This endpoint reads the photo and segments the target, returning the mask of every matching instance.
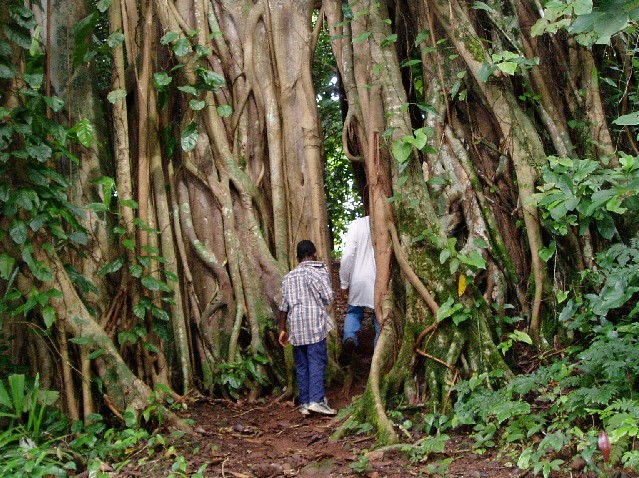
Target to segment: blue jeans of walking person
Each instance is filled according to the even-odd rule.
[[[319,342],[307,345],[293,346],[293,353],[296,369],[296,373],[299,391],[299,400],[302,405],[323,402],[325,397],[324,379],[325,369],[328,361],[326,339],[324,339]]]
[[[356,347],[358,344],[358,333],[361,328],[364,317],[365,307],[363,306],[357,306],[349,305],[344,322],[343,339],[344,344],[349,338],[354,341]],[[372,316],[375,328],[375,335],[374,344],[376,345],[380,330],[378,322],[377,323],[375,312]]]

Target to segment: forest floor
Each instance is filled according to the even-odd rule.
[[[316,415],[301,416],[296,403],[271,397],[259,402],[202,399],[191,404],[184,416],[194,421],[197,434],[184,437],[173,458],[181,456],[185,457],[188,472],[177,476],[190,476],[205,464],[204,477],[249,478],[304,477],[309,478],[340,477],[394,478],[419,476],[426,477],[486,477],[491,478],[532,477],[534,473],[516,468],[517,455],[509,456],[507,451],[493,448],[481,454],[473,452],[473,440],[463,433],[451,433],[444,452],[440,454],[431,454],[427,462],[411,461],[408,455],[400,451],[375,451],[373,437],[360,433],[349,434],[337,440],[332,440],[331,436],[342,423],[339,418]],[[366,319],[360,335],[360,345],[353,357],[350,386],[335,381],[327,388],[327,398],[332,408],[341,409],[349,405],[352,399],[363,392],[367,379],[372,353],[374,330],[370,319]],[[117,476],[141,476],[154,477],[167,476],[172,472],[168,467],[173,461],[158,457],[143,464],[130,463]],[[590,478],[598,475],[582,473],[574,469],[569,457],[564,470],[550,474],[554,478]],[[347,307],[345,294],[338,289],[339,282],[335,276],[333,282],[336,286],[335,316],[341,323]],[[626,478],[638,476],[634,474],[616,472],[599,476]]]

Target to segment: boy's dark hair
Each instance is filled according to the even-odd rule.
[[[308,240],[301,240],[297,245],[297,259],[300,261],[306,258],[311,256],[316,253],[316,248],[312,241]]]

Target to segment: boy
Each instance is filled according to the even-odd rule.
[[[283,347],[290,341],[292,345],[299,391],[300,411],[304,416],[312,412],[328,415],[335,415],[336,411],[328,406],[324,388],[324,373],[328,359],[327,352],[326,338],[334,326],[326,308],[333,300],[333,292],[328,270],[324,263],[317,261],[315,245],[309,240],[301,240],[297,246],[297,258],[300,264],[285,276],[282,283],[282,302],[280,306],[279,342]]]

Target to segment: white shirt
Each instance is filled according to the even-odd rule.
[[[340,264],[340,283],[342,289],[349,289],[348,305],[361,306],[374,308],[374,289],[376,268],[370,230],[370,218],[367,216],[353,221],[349,227]]]

